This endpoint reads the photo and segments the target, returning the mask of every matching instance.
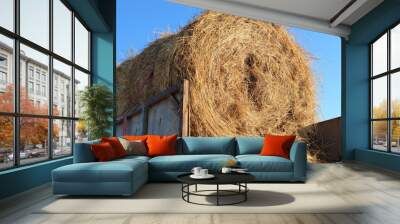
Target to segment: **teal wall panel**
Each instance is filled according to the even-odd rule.
[[[372,150],[362,149],[356,149],[355,152],[355,160],[366,163],[371,165],[376,166],[395,171],[400,172],[400,155]]]
[[[114,76],[115,71],[114,48],[114,33],[92,33],[92,80],[93,84],[101,84],[106,85],[113,92],[115,102],[115,75]],[[115,134],[115,130],[114,125],[109,129],[110,134]],[[115,108],[113,111],[114,115],[111,119],[115,120],[115,115],[116,111]],[[114,102],[114,108],[116,103]]]
[[[370,111],[370,83],[369,78],[370,74],[369,67],[369,44],[381,34],[393,25],[400,22],[400,0],[386,0],[372,11],[361,19],[351,27],[351,33],[348,40],[343,40],[343,49],[344,54],[342,60],[345,65],[342,74],[343,85],[342,99],[343,105],[342,109],[343,123],[342,129],[343,135],[342,154],[344,160],[358,160],[375,165],[390,169],[397,169],[400,165],[400,161],[398,156],[386,153],[384,156],[376,152],[369,150],[370,144],[370,125],[369,121]],[[396,168],[392,165],[394,160],[398,161]]]
[[[15,194],[23,192],[35,187],[42,185],[51,181],[51,171],[56,168],[62,166],[67,165],[72,163],[72,157],[57,160],[49,161],[41,163],[18,168],[4,171],[0,172],[0,181],[1,185],[0,194],[0,199],[11,196]]]
[[[92,67],[93,83],[100,83],[106,85],[112,89],[114,84],[114,65],[113,54],[114,56],[113,49],[113,33],[92,33]]]
[[[343,97],[344,105],[342,115],[344,119],[344,123],[343,123],[346,135],[344,138],[345,143],[342,154],[344,160],[354,160],[354,149],[359,147],[368,148],[369,142],[369,70],[368,45],[351,44],[347,42],[345,52],[346,56],[345,60],[346,68],[345,96]]]

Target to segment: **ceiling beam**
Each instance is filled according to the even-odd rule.
[[[365,4],[369,1],[367,0],[354,0],[356,1],[351,1],[349,5],[347,5],[337,14],[331,19],[330,24],[331,27],[335,27],[342,23],[344,21]]]
[[[299,15],[272,9],[258,7],[246,4],[234,2],[223,0],[170,0],[170,1],[201,8],[209,10],[217,11],[250,18],[260,20],[271,22],[282,25],[291,27],[295,27],[307,29],[314,31],[326,33],[343,37],[347,38],[350,33],[350,27],[343,25],[338,25],[332,28],[329,21],[322,20]]]

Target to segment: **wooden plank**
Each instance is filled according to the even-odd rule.
[[[180,106],[179,109],[176,105],[176,101],[171,97],[170,97],[148,108],[148,134],[164,135],[168,135],[179,134],[181,128],[180,121],[181,120],[180,115]]]
[[[126,113],[126,115],[122,116],[117,117],[116,122],[117,125],[122,123],[124,118],[124,116],[127,116],[127,119],[129,119],[133,116],[137,114],[142,112],[143,107],[149,107],[169,97],[174,94],[174,93],[179,92],[180,88],[179,86],[173,86],[161,92],[160,93],[154,96],[148,98],[143,104],[133,108]]]
[[[174,86],[172,87],[167,89],[161,92],[155,96],[149,97],[144,103],[145,106],[151,106],[158,103],[159,102],[169,97],[173,94],[179,91],[180,90],[179,86]]]
[[[189,105],[190,99],[189,85],[189,80],[185,79],[183,82],[182,99],[182,109],[181,126],[182,124],[181,131],[181,136],[189,136],[190,134],[189,124],[190,119],[189,115],[190,111],[190,103]]]
[[[142,114],[140,113],[131,117],[128,121],[128,125],[127,134],[130,135],[140,135],[143,133]]]

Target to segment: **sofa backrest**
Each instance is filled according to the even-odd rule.
[[[259,154],[263,145],[264,137],[254,137],[240,136],[238,137],[178,137],[177,142],[177,154],[187,154],[191,155],[202,154],[223,154],[232,155],[255,154]],[[95,140],[82,143],[76,143],[74,151],[74,163],[90,162],[94,162],[95,158],[91,150],[90,145],[95,144],[100,142],[99,140]]]
[[[234,137],[182,137],[181,144],[182,150],[182,154],[188,154],[192,155],[199,154],[220,154],[235,155],[235,141]]]
[[[96,160],[91,150],[91,145],[100,143],[100,140],[92,140],[94,141],[90,141],[79,143],[75,143],[73,157],[73,161],[74,163],[78,163],[95,162]]]
[[[240,137],[236,137],[236,155],[251,154],[258,154],[260,153],[263,146],[264,138],[262,137],[252,137],[242,136]]]

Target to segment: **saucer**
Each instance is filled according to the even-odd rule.
[[[190,174],[190,178],[195,179],[211,179],[215,177],[215,176],[211,174],[203,175],[196,175],[192,174],[191,176]]]

